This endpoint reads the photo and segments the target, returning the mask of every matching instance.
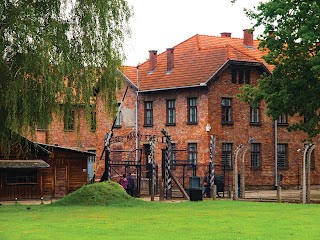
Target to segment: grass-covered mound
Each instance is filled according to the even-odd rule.
[[[106,206],[114,205],[125,206],[135,206],[143,203],[143,201],[130,196],[125,191],[119,184],[111,181],[105,181],[107,182],[96,183],[84,186],[72,193],[57,201],[51,204],[56,205],[86,205],[97,206],[101,205]]]

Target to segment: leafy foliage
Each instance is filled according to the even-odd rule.
[[[254,27],[260,26],[264,26],[264,31],[261,37],[261,41],[260,48],[266,51],[265,59],[267,63],[275,65],[271,76],[264,75],[256,86],[251,87],[245,86],[242,97],[245,101],[258,102],[264,99],[267,105],[268,112],[275,120],[282,114],[287,114],[290,116],[299,115],[301,120],[291,125],[288,130],[301,130],[307,133],[310,139],[314,137],[320,132],[319,118],[320,120],[320,103],[319,99],[320,87],[320,4],[318,0],[303,1],[297,0],[270,0],[257,6],[254,10],[247,10],[246,12],[250,19],[257,21]]]
[[[99,89],[109,108],[114,105],[115,97],[115,90],[118,84],[117,78],[118,70],[124,57],[122,50],[125,36],[130,35],[128,24],[133,12],[125,0],[48,0],[36,1],[4,0],[0,5],[0,140],[0,144],[15,140],[8,137],[8,131],[14,131],[18,133],[34,132],[37,126],[47,126],[52,120],[52,112],[60,112],[61,103],[68,113],[74,104],[84,104],[88,114],[94,102],[94,90]]]

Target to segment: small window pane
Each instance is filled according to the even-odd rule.
[[[197,114],[197,98],[190,98],[189,100],[188,98],[188,103],[189,107],[188,112],[189,117],[188,122],[191,123],[197,123],[198,119]]]
[[[258,143],[253,143],[255,144],[251,144],[251,167],[260,167],[261,165],[261,145]]]
[[[153,103],[152,101],[148,101],[146,102],[145,103],[145,120],[144,124],[147,126],[152,126],[153,124]]]
[[[188,158],[189,164],[193,164],[196,165],[197,163],[197,143],[189,143],[188,146]]]
[[[222,165],[229,166],[229,167],[232,166],[232,143],[222,143]]]

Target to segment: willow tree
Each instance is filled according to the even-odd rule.
[[[261,36],[261,41],[260,48],[266,52],[265,58],[266,62],[273,65],[274,69],[271,75],[262,77],[257,85],[252,87],[246,86],[242,98],[247,101],[258,102],[264,99],[268,108],[268,112],[275,120],[282,114],[286,114],[290,116],[299,115],[301,120],[296,122],[289,127],[290,130],[301,130],[307,133],[310,139],[316,136],[320,131],[320,53],[320,4],[319,0],[300,1],[301,0],[271,0],[264,3],[260,3],[254,10],[247,11],[247,15],[256,22],[254,27],[263,26],[265,30]]]
[[[28,131],[34,131],[38,125],[43,126],[49,124],[52,120],[52,112],[58,112],[62,103],[65,109],[70,109],[72,105],[82,103],[89,112],[91,106],[94,89],[99,89],[108,105],[111,106],[115,98],[117,70],[124,58],[123,47],[124,38],[130,34],[129,21],[132,15],[132,10],[125,0],[38,0],[34,1],[18,0],[3,0],[0,5],[0,146],[7,148],[13,143],[11,132],[24,134]]]

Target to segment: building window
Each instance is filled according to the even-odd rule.
[[[194,124],[198,122],[197,109],[197,98],[189,98],[188,101],[188,123],[190,124]]]
[[[69,113],[65,112],[64,117],[64,130],[67,131],[74,131],[74,111],[70,111]]]
[[[287,151],[288,149],[288,145],[286,144],[278,144],[277,147],[277,163],[278,167],[288,167],[288,163],[287,158],[288,153]]]
[[[93,111],[92,110],[91,115],[90,130],[94,132],[95,130],[96,132],[96,113],[97,112]]]
[[[232,123],[232,109],[231,105],[232,103],[232,99],[230,98],[222,98],[222,104],[221,102],[222,108],[222,123]]]
[[[145,104],[144,122],[144,126],[153,126],[153,102],[151,101],[146,101]]]
[[[259,143],[252,143],[251,146],[251,166],[252,168],[256,168],[261,167],[261,144]]]
[[[192,165],[197,165],[197,143],[188,143],[188,163]]]
[[[36,184],[37,182],[37,169],[7,169],[6,182],[9,184]]]
[[[175,104],[175,100],[167,100],[167,125],[175,125],[176,123],[176,113]]]
[[[250,123],[253,124],[259,124],[260,122],[260,110],[259,106],[257,107],[250,107]]]
[[[89,156],[87,159],[87,170],[89,181],[92,181],[94,177],[95,165],[96,160],[96,156],[94,154],[93,156]],[[96,150],[88,150],[88,152],[96,153]]]
[[[288,118],[286,114],[281,114],[278,119],[277,124],[280,125],[288,125]]]
[[[250,69],[246,68],[237,68],[235,67],[231,69],[231,73],[232,83],[237,84],[250,84],[250,76],[251,72]]]
[[[232,166],[232,143],[222,143],[222,165],[230,167]]]
[[[46,122],[40,122],[42,123],[38,123],[37,128],[38,131],[41,131],[48,130],[48,123]]]
[[[121,103],[118,103],[117,112],[119,114],[117,114],[114,127],[119,128],[121,127],[121,119],[122,121],[121,116],[121,109],[119,112],[120,106],[121,108]]]
[[[250,84],[250,76],[251,72],[250,69],[245,69],[245,84]]]

